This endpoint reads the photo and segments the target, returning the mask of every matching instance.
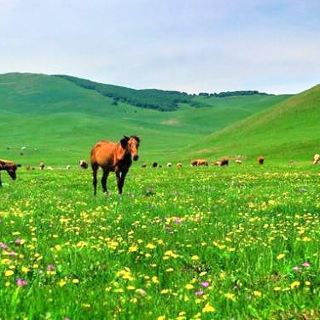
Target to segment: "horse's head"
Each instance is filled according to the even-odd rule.
[[[6,170],[9,175],[12,179],[12,180],[16,180],[16,171],[18,167],[22,167],[21,166],[20,164],[15,165],[17,164],[9,163],[11,164],[6,164],[5,167]]]
[[[122,138],[120,142],[120,143],[123,149],[126,149],[131,155],[132,160],[137,161],[139,157],[138,154],[138,150],[140,142],[140,138],[136,136],[129,136],[131,137],[124,136],[123,140]]]

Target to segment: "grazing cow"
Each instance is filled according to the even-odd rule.
[[[313,157],[313,165],[316,165],[320,160],[320,154],[315,154]]]
[[[157,162],[153,162],[152,164],[152,168],[157,168],[158,167],[158,163]]]
[[[259,156],[257,159],[258,164],[263,165],[265,160],[266,159],[262,156]]]
[[[220,160],[220,164],[221,168],[223,166],[228,166],[229,164],[229,159],[224,158]]]
[[[144,162],[141,166],[141,168],[146,168],[147,166],[146,162],[145,164]]]
[[[191,161],[191,166],[208,166],[208,161],[204,159],[199,159]]]
[[[18,167],[22,167],[21,166],[20,164],[16,164],[12,161],[6,160],[1,160],[0,158],[0,171],[7,171],[7,172],[13,181],[14,180],[16,179],[16,171]],[[2,186],[1,177],[1,173],[0,176],[0,187]]]
[[[71,165],[67,165],[66,168],[66,170],[70,170],[71,169]]]
[[[52,171],[54,170],[52,166],[47,166],[47,170]]]
[[[83,169],[87,169],[88,167],[88,162],[85,160],[80,160],[79,163],[80,168]]]
[[[44,162],[40,162],[39,167],[40,170],[44,170],[45,166]]]
[[[169,168],[173,167],[172,166],[172,163],[170,162],[168,162],[166,166]]]
[[[224,166],[228,166],[229,164],[229,159],[224,158],[220,160],[218,160],[212,163],[214,166],[219,166],[223,167]]]
[[[177,168],[182,168],[182,166],[183,166],[181,162],[178,162],[176,165]]]
[[[235,163],[236,163],[240,165],[242,164],[242,160],[240,159],[235,159]]]
[[[103,175],[101,181],[103,192],[107,194],[107,179],[110,172],[111,171],[115,172],[117,180],[117,185],[119,194],[122,194],[125,178],[130,167],[133,161],[137,161],[139,157],[138,154],[138,150],[140,143],[139,137],[135,136],[129,136],[131,137],[124,136],[119,143],[103,140],[97,142],[91,151],[91,165],[93,172],[93,179],[94,195],[96,195],[97,181],[97,173],[100,166],[103,170]]]

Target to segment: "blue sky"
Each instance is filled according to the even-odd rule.
[[[257,90],[275,93],[294,93],[302,91],[320,82],[320,1],[248,0],[244,1],[230,0],[164,0],[160,1],[142,0],[0,0],[0,73],[13,72],[29,72],[53,74],[67,74],[82,77],[101,82],[137,88],[153,88],[168,89],[192,92],[217,92],[231,90]]]

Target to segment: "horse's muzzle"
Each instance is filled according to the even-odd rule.
[[[136,161],[140,158],[139,157],[138,155],[134,155],[133,158],[134,161]]]

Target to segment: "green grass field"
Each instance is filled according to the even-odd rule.
[[[100,191],[95,199],[92,194],[91,172],[87,170],[26,171],[21,168],[16,181],[12,182],[6,174],[1,175],[4,185],[1,191],[0,218],[0,275],[0,319],[228,319],[319,319],[320,298],[319,253],[320,220],[319,169],[310,165],[300,167],[243,165],[232,164],[229,168],[182,168],[144,169],[134,166],[128,176],[123,197],[117,196],[114,175],[109,178],[110,196],[106,198]]]
[[[86,89],[64,78],[43,75],[8,74],[0,76],[0,158],[13,160],[24,165],[17,171],[17,181],[11,181],[5,172],[1,172],[3,184],[0,192],[0,320],[23,319],[59,319],[63,320],[90,319],[153,319],[161,320],[214,319],[288,319],[314,320],[320,318],[320,219],[319,166],[311,166],[313,153],[319,153],[320,87],[315,87],[298,95],[259,95],[220,97],[189,96],[176,106],[176,96],[181,99],[181,94],[152,90],[140,91],[137,100],[132,89],[102,85],[99,90]],[[91,171],[78,169],[78,159],[88,159],[91,146],[101,138],[118,140],[124,135],[136,134],[141,137],[140,160],[130,169],[122,198],[117,195],[114,175],[109,178],[109,196],[105,198],[100,188],[97,197],[93,196]],[[228,168],[212,167],[192,168],[188,165],[193,158],[206,158],[211,162],[223,156],[234,157],[241,156],[243,164],[237,166],[232,160]],[[160,108],[173,110],[165,112],[136,106],[142,102],[146,105],[160,103]],[[166,168],[165,163],[183,161],[183,168]],[[267,158],[264,166],[257,166],[255,158],[262,154]],[[41,171],[37,167],[41,160],[54,169]],[[103,95],[111,88],[113,94],[125,96],[122,100]],[[164,164],[163,168],[150,169],[152,160]],[[34,166],[35,170],[26,171],[26,165]],[[149,168],[140,168],[145,161]],[[63,169],[71,164],[71,170]]]

